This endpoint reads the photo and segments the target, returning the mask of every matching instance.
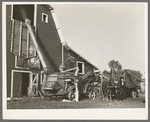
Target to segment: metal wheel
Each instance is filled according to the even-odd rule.
[[[97,95],[97,91],[91,91],[89,94],[89,98],[92,99],[96,99]]]
[[[135,91],[131,91],[131,96],[134,100],[137,96],[137,92]]]
[[[97,90],[96,92],[95,90],[93,93],[93,99],[96,99],[98,94]]]
[[[69,91],[68,98],[68,99],[72,101],[73,100],[75,99],[75,93],[76,92],[72,91],[70,93]]]

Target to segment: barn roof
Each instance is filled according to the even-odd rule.
[[[45,5],[50,11],[52,14],[55,24],[57,30],[60,40],[60,41],[64,47],[68,50],[71,50],[75,53],[80,57],[90,64],[97,69],[99,69],[99,68],[87,60],[88,59],[83,58],[83,56],[82,56],[74,50],[68,45],[64,39],[62,34],[61,29],[58,22],[54,9],[49,5]]]
[[[66,43],[62,43],[64,47],[68,50],[71,50],[84,60],[90,64],[97,69],[99,69],[99,68],[90,62],[78,53],[73,49]]]
[[[60,41],[64,47],[68,50],[71,50],[79,56],[84,60],[90,64],[97,69],[100,69],[92,63],[87,60],[88,59],[83,58],[83,56],[82,56],[69,46],[64,39],[62,34],[61,29],[58,22],[54,9],[49,5],[46,5],[46,6],[50,11],[53,15],[53,17],[57,31],[58,31],[58,34],[60,38]]]
[[[68,50],[71,50],[84,60],[90,64],[97,69],[99,69],[99,68],[87,60],[88,59],[83,58],[83,56],[82,56],[69,46],[64,39],[62,34],[61,29],[58,22],[54,9],[54,7],[53,9],[50,5],[46,4],[48,5],[45,5],[50,11],[53,17],[57,31],[60,39],[60,41],[64,47]]]

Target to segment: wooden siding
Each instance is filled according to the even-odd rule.
[[[94,67],[86,61],[81,57],[71,50],[66,50],[68,49],[64,48],[64,61],[67,59],[68,55],[69,54],[75,58],[75,64],[74,64],[76,67],[76,62],[79,61],[84,62],[84,73],[86,73],[91,70],[93,70]]]
[[[11,44],[11,26],[12,28],[11,23],[11,5],[7,5],[6,8],[6,51],[7,57],[6,55],[7,59],[6,58],[7,62],[7,97],[10,97],[11,87],[11,70],[15,68],[15,57],[11,52],[10,54]]]
[[[48,60],[51,65],[52,68],[51,73],[58,72],[59,70],[59,65],[61,64],[62,52],[60,40],[58,34],[52,17],[50,11],[47,7],[42,5],[38,5],[37,8],[37,38],[39,41],[41,47]],[[42,13],[44,13],[48,15],[48,23],[43,22],[42,19]]]
[[[13,6],[9,5],[6,5],[6,56],[7,60],[6,58],[7,64],[7,69],[5,70],[7,70],[6,74],[7,72],[6,78],[7,82],[6,80],[7,84],[7,97],[11,97],[11,81],[12,75],[11,77],[12,70],[25,71],[31,71],[37,73],[38,73],[42,70],[38,70],[30,69],[31,70],[27,69],[19,68],[15,68],[15,56],[11,51],[11,35],[12,29],[11,14],[11,7]],[[14,94],[16,94],[15,92]]]
[[[38,42],[45,55],[49,61],[51,66],[51,73],[58,72],[59,72],[59,67],[62,61],[62,45],[59,38],[54,22],[49,9],[46,7],[42,5],[38,5],[37,8],[37,23],[36,27],[37,29],[36,34]],[[15,55],[10,51],[11,47],[11,32],[12,28],[11,19],[11,5],[7,5],[6,8],[6,42],[7,40],[6,44],[7,48],[6,47],[7,59],[7,97],[10,97],[11,95],[11,74],[12,70],[25,71],[29,71],[37,73],[40,73],[41,70],[28,69],[16,68],[15,67]],[[75,67],[76,65],[76,61],[79,61],[84,62],[84,67],[85,73],[94,68],[92,65],[87,62],[82,58],[76,54],[76,53],[71,50],[66,50],[64,47],[64,61],[67,59],[69,52],[71,56],[75,57]],[[42,13],[44,13],[48,15],[48,23],[46,23],[42,22]],[[16,84],[18,85],[22,82],[20,82]],[[14,77],[17,77],[17,73],[16,76]],[[14,94],[16,94],[15,92]],[[15,78],[14,79],[15,81]],[[19,86],[18,87],[19,89]]]

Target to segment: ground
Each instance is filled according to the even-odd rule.
[[[43,99],[39,97],[37,98],[30,98],[32,99],[26,98],[22,98],[14,99],[7,101],[7,108],[10,109],[64,109],[68,108],[72,109],[81,108],[79,109],[86,108],[145,108],[145,97],[144,93],[140,93],[138,97],[135,99],[131,99],[133,98],[129,97],[126,99],[122,101],[118,101],[115,99],[111,102],[107,102],[102,100],[102,96],[98,96],[97,98],[93,100],[94,99],[85,99],[78,102],[62,102],[63,99],[61,98],[55,99],[57,98],[49,99],[50,98]]]

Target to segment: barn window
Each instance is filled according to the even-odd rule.
[[[42,13],[42,21],[46,23],[48,23],[48,15],[44,13]]]
[[[79,69],[79,74],[84,74],[84,62],[77,61],[77,65]]]

